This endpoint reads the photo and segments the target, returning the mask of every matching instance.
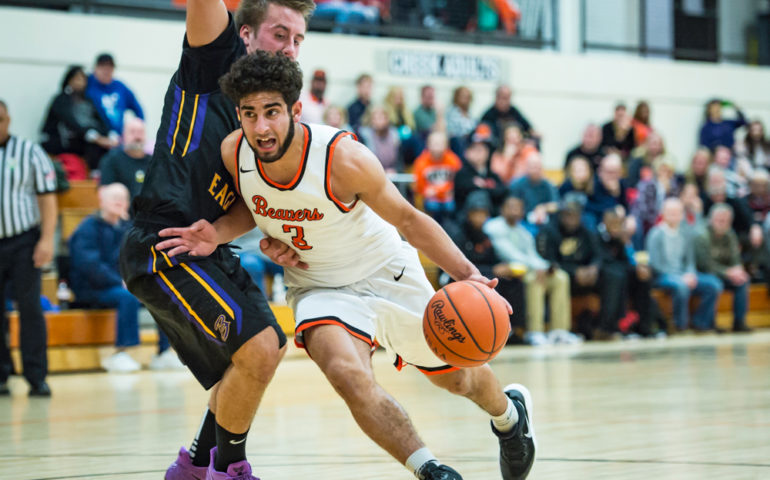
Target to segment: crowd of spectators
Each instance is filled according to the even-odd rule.
[[[419,29],[473,32],[499,32],[504,35],[511,36],[519,33],[518,25],[523,13],[537,16],[536,8],[531,12],[522,12],[517,2],[509,0],[321,0],[316,0],[316,9],[312,18],[317,26],[330,25],[328,29],[334,33],[345,33],[376,34],[380,32],[379,27],[395,26]]]
[[[327,73],[315,69],[302,96],[304,121],[350,130],[379,157],[384,168],[412,201],[439,222],[484,275],[500,278],[499,290],[515,308],[511,320],[516,337],[531,345],[572,344],[588,339],[665,335],[692,328],[697,331],[715,330],[716,301],[724,290],[733,291],[733,331],[748,332],[749,285],[770,280],[770,141],[760,120],[749,121],[740,109],[722,98],[707,101],[701,127],[693,126],[693,153],[687,168],[681,169],[665,147],[665,135],[652,124],[652,105],[640,100],[631,115],[625,104],[618,103],[606,123],[587,123],[577,144],[566,153],[562,172],[545,171],[540,152],[541,134],[513,102],[510,85],[498,85],[493,102],[478,119],[471,114],[474,92],[464,84],[455,87],[446,110],[430,83],[420,86],[418,104],[409,105],[403,87],[391,84],[383,98],[373,98],[374,78],[365,72],[355,80],[356,92],[348,105],[333,104],[327,97]],[[89,76],[80,65],[68,68],[42,122],[42,146],[59,172],[69,180],[97,177],[104,186],[100,194],[101,210],[80,226],[70,241],[71,253],[84,256],[73,263],[86,270],[70,272],[77,300],[97,306],[114,306],[119,312],[117,353],[103,362],[106,370],[131,371],[139,367],[124,351],[137,342],[137,301],[132,303],[118,279],[114,255],[126,213],[114,212],[140,191],[150,160],[142,109],[129,87],[114,78],[115,61],[110,54],[99,55]],[[244,240],[243,262],[264,290],[266,274],[280,279],[281,269],[258,254],[258,236]],[[670,314],[656,302],[652,289],[666,290],[671,303]],[[157,365],[165,367],[167,344],[162,334]],[[325,10],[331,12],[345,2],[329,1]],[[573,302],[573,297],[593,297],[600,302]],[[694,311],[690,312],[692,296],[699,298]]]
[[[770,218],[770,144],[760,120],[748,121],[739,107],[720,99],[705,103],[703,124],[693,127],[693,155],[684,170],[666,149],[665,134],[654,126],[651,103],[640,100],[631,113],[625,104],[618,103],[605,123],[587,123],[577,144],[566,153],[563,172],[545,171],[539,149],[541,134],[513,102],[511,87],[499,85],[493,102],[478,119],[470,113],[474,93],[465,85],[456,86],[445,110],[429,83],[419,88],[419,104],[408,107],[402,87],[391,86],[381,101],[372,97],[374,78],[364,73],[356,80],[357,96],[347,107],[350,128],[380,157],[387,173],[413,175],[410,197],[453,236],[462,250],[488,271],[518,286],[504,289],[510,301],[522,309],[512,321],[525,342],[535,345],[638,336],[663,336],[683,330],[707,331],[716,329],[716,301],[725,289],[735,292],[733,331],[747,331],[748,285],[767,281],[770,270]],[[655,301],[654,289],[668,292],[670,308]],[[589,302],[570,302],[571,297],[599,297],[597,308]],[[690,316],[690,297],[698,297],[697,308]]]

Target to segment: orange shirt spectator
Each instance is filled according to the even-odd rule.
[[[511,125],[505,129],[504,133],[503,144],[498,150],[493,153],[490,164],[490,169],[499,176],[504,184],[508,185],[514,180],[523,176],[526,171],[526,160],[533,153],[537,152],[535,146],[525,141],[519,127],[515,125]]]
[[[454,192],[454,176],[460,170],[462,163],[459,157],[449,149],[447,136],[442,132],[433,132],[428,136],[426,150],[416,158],[414,166],[414,173],[416,181],[416,192],[424,198],[424,211],[441,224],[445,218],[449,218],[455,211]]]
[[[642,145],[646,140],[648,135],[654,130],[650,122],[650,109],[649,104],[645,101],[640,101],[636,107],[632,121],[632,128],[634,132],[634,140],[636,146]]]

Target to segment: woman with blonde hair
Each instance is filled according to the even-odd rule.
[[[404,127],[408,127],[410,136],[415,127],[414,119],[410,109],[406,105],[403,88],[399,86],[391,86],[384,100],[384,107],[392,124],[399,129],[403,138],[404,134],[402,131]]]
[[[453,93],[452,105],[448,109],[446,115],[446,124],[447,134],[450,140],[450,148],[459,155],[463,152],[467,143],[467,137],[472,133],[476,126],[476,120],[470,115],[470,106],[473,100],[473,95],[470,89],[465,86],[458,86]]]
[[[397,129],[391,123],[386,110],[383,106],[370,106],[364,114],[360,131],[360,140],[365,145],[375,154],[382,164],[386,172],[394,173],[402,170],[403,164],[400,152],[401,141]]]

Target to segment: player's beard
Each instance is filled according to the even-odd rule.
[[[287,133],[287,137],[275,153],[264,157],[259,155],[258,151],[247,140],[247,142],[252,150],[256,159],[263,163],[272,163],[282,158],[290,146],[295,133],[295,128],[294,123],[292,120]]]

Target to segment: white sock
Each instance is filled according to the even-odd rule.
[[[426,463],[432,461],[439,463],[436,458],[427,447],[422,447],[416,451],[411,454],[407,459],[405,464],[406,468],[416,476],[420,468]]]
[[[512,400],[509,397],[508,401],[508,405],[505,412],[499,416],[493,416],[492,421],[495,429],[502,433],[510,432],[518,422],[519,418],[517,410],[513,404]]]

